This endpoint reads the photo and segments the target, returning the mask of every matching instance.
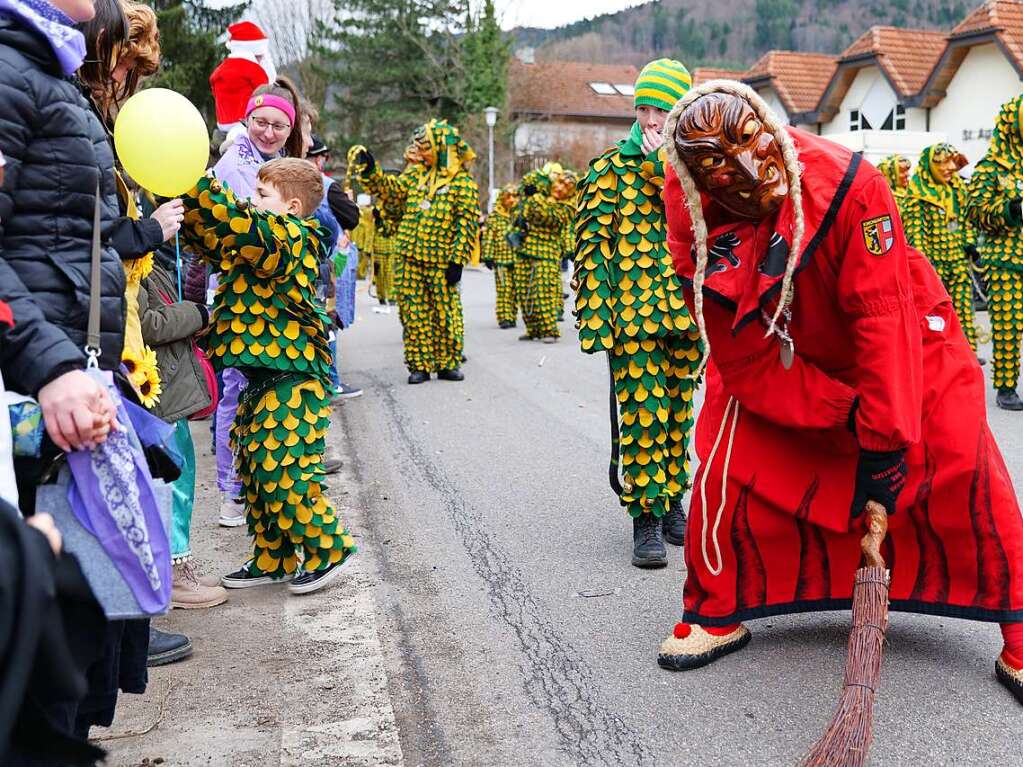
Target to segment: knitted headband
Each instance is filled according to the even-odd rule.
[[[256,109],[262,107],[272,107],[277,109],[287,115],[292,125],[294,125],[296,115],[294,106],[286,99],[282,97],[267,93],[254,96],[248,101],[245,112],[246,119]]]
[[[647,105],[669,112],[677,101],[683,97],[692,86],[692,77],[684,65],[679,61],[663,58],[649,63],[643,68],[635,84],[635,106]]]

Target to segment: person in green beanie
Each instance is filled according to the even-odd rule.
[[[692,86],[691,76],[680,62],[661,58],[643,67],[635,86],[636,119],[629,136],[591,162],[588,174],[580,186],[575,223],[575,267],[572,287],[576,292],[576,324],[583,353],[608,353],[615,417],[612,426],[611,484],[633,521],[633,564],[638,567],[664,567],[667,562],[664,541],[682,546],[687,519],[680,502],[689,482],[688,446],[694,423],[695,376],[701,356],[700,336],[685,306],[681,284],[675,274],[666,241],[665,215],[661,196],[664,180],[663,126],[669,110]]]

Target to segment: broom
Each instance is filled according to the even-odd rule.
[[[879,549],[887,533],[887,514],[880,504],[870,500],[866,507],[868,531],[861,541],[864,565],[856,571],[853,590],[852,627],[849,639],[843,689],[837,708],[825,733],[812,747],[800,767],[860,767],[866,763],[872,737],[873,704],[879,683],[883,643],[888,620],[888,592],[890,575]]]

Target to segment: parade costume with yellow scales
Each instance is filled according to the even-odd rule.
[[[409,383],[423,383],[432,371],[449,381],[463,378],[460,367],[464,338],[464,318],[458,286],[463,266],[470,261],[478,242],[479,188],[467,170],[476,156],[459,134],[458,130],[443,120],[433,120],[416,131],[414,142],[419,157],[398,176],[386,175],[365,147],[355,145],[348,154],[352,167],[364,188],[374,196],[385,221],[397,224],[395,240],[403,262],[398,291],[406,364],[410,372]]]
[[[878,163],[877,168],[885,178],[891,190],[901,217],[905,220],[906,214],[906,204],[908,200],[908,188],[911,166],[910,161],[902,155],[894,154],[888,156]]]
[[[494,271],[496,295],[496,314],[498,323],[501,328],[510,328],[516,325],[517,309],[514,282],[515,255],[507,238],[512,229],[512,216],[517,202],[514,185],[506,185],[500,192],[495,202],[494,208],[488,216],[483,228],[482,241],[482,261]]]
[[[992,384],[998,390],[997,405],[1006,410],[1023,410],[1023,404],[1016,391],[1020,367],[1021,336],[1023,332],[1023,214],[1020,209],[1023,189],[1023,96],[1019,96],[1003,105],[997,120],[990,147],[984,158],[978,162],[969,184],[967,215],[986,235],[983,259],[987,278],[993,349]]]
[[[232,434],[232,445],[243,490],[249,531],[254,537],[253,559],[247,570],[254,577],[284,578],[300,567],[306,572],[322,570],[342,561],[356,550],[353,540],[322,489],[324,440],[329,423],[329,370],[331,355],[327,342],[327,318],[318,305],[315,292],[325,233],[315,221],[257,211],[246,201],[237,201],[231,191],[215,179],[207,177],[184,199],[186,211],[181,235],[221,273],[210,326],[209,350],[217,368],[243,369],[250,383],[242,394]]]
[[[520,340],[540,339],[552,343],[560,337],[558,318],[563,306],[560,266],[564,241],[564,229],[571,220],[572,212],[570,207],[553,196],[553,183],[560,168],[547,167],[527,173],[520,182],[517,224],[523,236],[517,254],[519,258],[515,272],[516,290],[527,331]]]
[[[902,209],[905,232],[908,241],[925,255],[934,267],[952,298],[955,310],[971,348],[975,351],[977,346],[973,302],[973,286],[971,278],[971,257],[977,254],[973,227],[966,218],[966,185],[952,167],[961,168],[967,161],[951,144],[943,143],[925,148],[921,154],[916,171],[909,184],[908,199]],[[942,170],[947,164],[951,176],[946,180]]]
[[[663,149],[644,157],[640,125],[637,121],[629,137],[591,163],[588,175],[581,184],[575,227],[576,248],[573,287],[577,293],[575,314],[583,353],[607,352],[617,401],[612,417],[621,421],[620,453],[623,476],[620,500],[638,525],[659,526],[664,517],[667,541],[680,546],[685,522],[680,502],[689,481],[688,448],[694,421],[693,400],[696,384],[691,378],[700,361],[699,335],[685,307],[681,285],[674,271],[667,246],[662,192],[664,161]],[[666,111],[689,89],[691,79],[682,64],[662,59],[644,69],[637,84],[637,104],[650,104]],[[656,89],[668,77],[672,92],[665,94]],[[641,95],[648,81],[655,86],[653,94]],[[617,466],[613,465],[613,484],[617,482]],[[613,444],[613,464],[619,447]]]

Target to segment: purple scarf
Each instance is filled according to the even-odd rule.
[[[0,14],[14,17],[42,35],[46,39],[53,51],[65,76],[70,76],[78,70],[86,56],[86,47],[84,35],[74,27],[74,22],[62,12],[44,0],[0,0]]]
[[[68,454],[68,463],[74,477],[68,493],[68,501],[77,520],[95,536],[132,592],[144,613],[155,614],[163,612],[169,603],[172,577],[169,541],[161,519],[150,473],[130,415],[114,386],[111,372],[101,372],[104,382],[118,409],[118,420],[124,428],[110,434],[106,442],[90,451],[74,451]]]

